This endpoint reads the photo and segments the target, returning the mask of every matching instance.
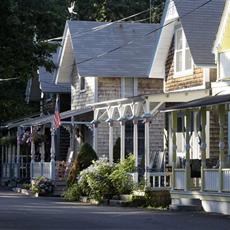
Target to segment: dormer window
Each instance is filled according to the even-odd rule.
[[[85,78],[81,76],[79,76],[80,87],[80,91],[85,91],[86,87],[85,82]]]
[[[193,64],[189,46],[188,45],[185,35],[182,28],[180,27],[175,30],[175,54],[174,58],[175,62],[174,64],[175,76],[178,77],[182,76],[191,75],[193,72]]]

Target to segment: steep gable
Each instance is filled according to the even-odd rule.
[[[214,0],[203,6],[202,5],[208,1],[204,0],[183,0],[185,1],[177,0],[168,0],[166,3],[161,23],[161,29],[158,34],[158,39],[156,51],[154,55],[153,63],[150,74],[151,77],[161,77],[165,75],[165,66],[167,57],[174,34],[175,26],[179,23],[181,23],[183,30],[189,46],[194,63],[197,66],[202,67],[204,66],[211,67],[215,65],[215,59],[212,53],[212,48],[218,28],[223,10],[224,8],[225,0]]]

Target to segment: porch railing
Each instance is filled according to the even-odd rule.
[[[175,177],[175,189],[181,190],[185,189],[185,169],[174,169]]]
[[[223,187],[223,191],[226,192],[230,192],[230,169],[222,169],[222,173]]]
[[[33,172],[32,178],[38,177],[39,176],[43,176],[49,178],[50,178],[50,162],[34,162],[32,166],[33,168],[32,172]]]
[[[204,190],[207,191],[218,191],[219,187],[219,170],[217,169],[204,169]]]
[[[17,167],[18,167],[16,163],[3,163],[2,166],[2,178],[11,178],[16,176],[17,174],[16,175],[17,171]]]
[[[154,189],[171,188],[171,183],[172,173],[170,172],[151,172],[150,174],[149,172],[150,182],[150,186],[153,190]]]

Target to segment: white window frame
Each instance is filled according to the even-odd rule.
[[[189,69],[185,70],[185,60],[186,50],[188,50],[191,48],[187,47],[186,48],[186,44],[187,40],[182,27],[180,26],[175,29],[175,33],[174,50],[174,78],[182,77],[186,76],[193,75],[194,69],[194,65],[193,60],[191,55],[191,69]],[[177,52],[176,46],[177,38],[177,34],[180,29],[182,32],[182,50],[181,48],[182,54],[182,71],[178,71],[176,70],[177,64],[177,60],[176,56]]]
[[[80,93],[82,93],[86,91],[86,81],[85,77],[83,77],[79,75],[79,85]],[[82,86],[81,82],[83,78],[84,80],[84,88],[81,88],[81,84]]]
[[[126,88],[125,83],[125,79],[127,78],[122,78],[121,81],[121,98],[125,98],[128,96],[125,96]],[[132,96],[137,96],[138,94],[138,80],[137,78],[133,78],[134,82],[134,90],[133,88],[134,95]]]

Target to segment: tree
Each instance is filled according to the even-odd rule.
[[[1,57],[0,62],[0,78],[19,78],[15,81],[5,82],[0,82],[0,121],[4,121],[30,114],[39,109],[37,105],[27,106],[24,100],[24,95],[27,81],[31,76],[36,76],[38,67],[41,66],[45,66],[48,71],[52,71],[55,67],[53,62],[50,60],[51,54],[58,47],[43,40],[62,35],[67,13],[66,1],[60,0],[1,0],[0,5],[0,13],[1,17],[0,24],[0,53]]]
[[[8,83],[0,83],[0,121],[4,121],[32,113],[36,109],[29,107],[25,104],[23,99],[26,85],[26,80],[32,76],[36,76],[37,70],[39,66],[44,66],[49,71],[53,71],[55,67],[53,62],[49,59],[51,55],[49,55],[57,49],[56,45],[46,42],[46,40],[54,37],[58,37],[62,36],[66,19],[70,17],[67,8],[72,0],[0,0],[0,13],[1,17],[0,24],[0,78],[19,78],[19,80]],[[76,0],[76,4],[75,11],[78,11],[77,19],[81,20],[114,21],[126,17],[149,8],[149,0],[139,0],[135,1],[131,0]],[[158,22],[163,8],[164,0],[152,0],[152,4],[153,8],[151,13],[152,17],[152,22]],[[130,20],[137,20],[144,19],[150,17],[148,12]]]

